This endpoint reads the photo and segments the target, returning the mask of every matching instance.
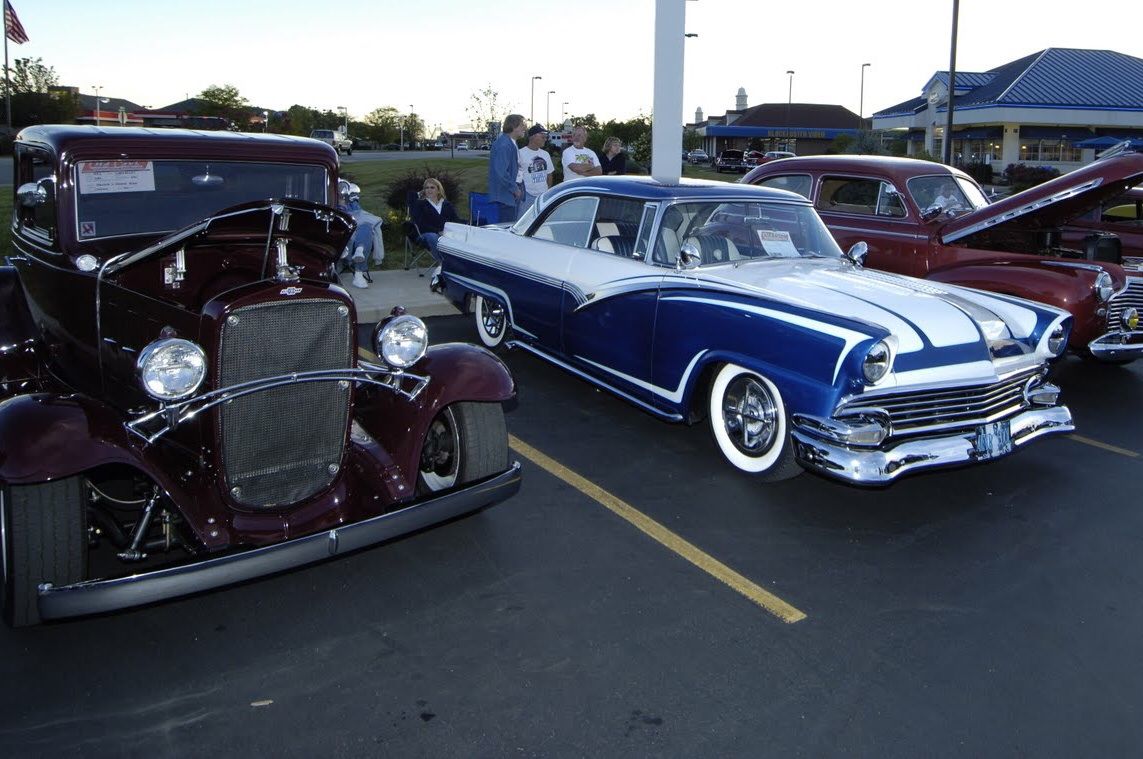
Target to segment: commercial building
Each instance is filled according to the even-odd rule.
[[[861,120],[857,114],[839,105],[794,103],[771,103],[748,107],[746,90],[740,87],[736,96],[736,108],[720,116],[704,117],[701,107],[696,110],[695,121],[684,126],[702,137],[701,147],[712,157],[725,149],[789,150],[803,156],[824,153],[834,139],[842,134],[857,136]]]
[[[1143,137],[1143,59],[1107,50],[1049,48],[984,72],[956,72],[953,81],[952,153],[956,164],[990,163],[994,171],[1003,171],[1009,164],[1049,165],[1065,172],[1093,161],[1097,152],[1125,139]],[[943,155],[943,142],[948,121],[949,71],[937,71],[923,85],[920,96],[872,114],[872,128],[906,141],[908,156],[924,151],[935,157]]]

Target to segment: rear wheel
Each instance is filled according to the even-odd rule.
[[[422,449],[417,489],[423,494],[434,493],[479,480],[508,469],[508,448],[506,427],[502,406],[498,403],[459,402],[448,406],[440,412],[430,425]]]
[[[82,482],[79,476],[41,484],[9,487],[0,491],[0,524],[3,552],[3,611],[6,622],[15,628],[40,623],[37,589],[40,584],[68,585],[85,579],[87,566],[87,524]]]
[[[474,300],[473,308],[477,332],[482,344],[489,348],[498,348],[503,344],[509,329],[509,322],[506,308],[496,301],[477,294]]]
[[[800,473],[801,469],[794,456],[786,412],[779,391],[768,379],[737,365],[727,364],[718,371],[712,383],[709,398],[709,419],[713,435],[724,457],[738,469],[757,476],[764,481],[777,481],[790,478]]]

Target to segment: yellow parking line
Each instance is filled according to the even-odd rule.
[[[618,498],[515,437],[509,434],[509,443],[516,452],[599,503],[673,552],[732,588],[786,623],[795,623],[806,619],[806,614],[772,594]]]
[[[1072,440],[1131,458],[1140,458],[1140,454],[1136,452],[1079,435],[1073,434],[1068,435]]]

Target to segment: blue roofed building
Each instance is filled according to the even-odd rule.
[[[1143,59],[1107,50],[1049,48],[985,72],[955,72],[953,99],[952,150],[956,164],[989,163],[997,172],[1014,163],[1054,166],[1064,173],[1092,161],[1098,152],[1125,139],[1143,139]],[[872,128],[907,140],[909,156],[924,151],[941,157],[948,118],[949,72],[940,70],[925,83],[920,96],[872,114]]]

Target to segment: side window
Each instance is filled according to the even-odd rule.
[[[18,195],[16,199],[16,210],[20,225],[27,231],[40,235],[49,239],[55,239],[57,228],[56,197],[56,186],[50,153],[42,150],[20,146],[17,150],[15,171],[16,187]],[[20,197],[20,191],[33,186],[36,191],[23,193],[24,197]]]
[[[889,187],[887,183],[871,178],[839,177],[828,177],[823,180],[816,206],[820,211],[857,214],[870,216],[878,215],[880,199]],[[904,215],[899,196],[895,201],[900,212],[883,215]]]
[[[634,256],[638,258],[645,258],[652,228],[658,206],[654,203],[646,203],[644,206],[634,253]]]
[[[644,211],[644,202],[626,198],[604,197],[600,199],[590,244],[591,248],[623,257],[630,258],[635,255],[636,245],[636,238],[639,232],[641,218]]]
[[[902,218],[906,216],[906,210],[900,194],[896,189],[887,183],[882,182],[876,210],[876,215],[898,218]]]
[[[760,186],[778,189],[794,192],[808,199],[811,197],[812,181],[810,175],[784,175],[780,176],[768,176],[755,183]]]
[[[594,230],[594,221],[598,198],[587,196],[580,196],[566,200],[553,209],[536,229],[532,236],[541,239],[547,239],[563,244],[586,248]]]

